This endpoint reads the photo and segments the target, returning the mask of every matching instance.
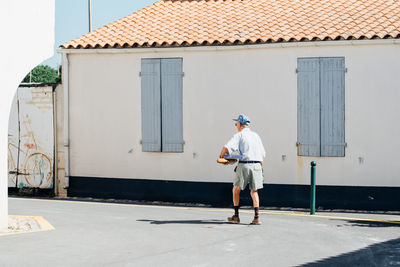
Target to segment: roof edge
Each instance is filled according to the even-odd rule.
[[[249,49],[278,48],[277,47],[287,48],[294,47],[307,47],[336,46],[359,45],[385,45],[389,44],[400,45],[400,35],[399,38],[383,39],[373,39],[351,40],[314,41],[302,42],[291,42],[269,43],[263,43],[259,44],[255,43],[243,44],[208,45],[186,46],[175,46],[153,47],[133,47],[111,48],[88,48],[84,49],[68,48],[60,48],[56,51],[61,54],[68,53],[124,53],[128,52],[132,53],[136,53],[152,51],[180,50],[189,51],[193,51],[226,50]]]
[[[264,40],[260,39],[247,39],[242,41],[240,40],[225,40],[221,43],[219,40],[215,40],[211,43],[206,40],[200,43],[196,41],[190,43],[183,41],[180,43],[176,42],[168,43],[164,42],[160,44],[156,42],[150,43],[146,42],[141,44],[136,42],[131,44],[126,43],[122,45],[117,43],[113,45],[105,44],[102,46],[98,44],[95,46],[89,45],[83,46],[80,44],[74,45],[67,43],[60,45],[59,48],[64,49],[113,49],[132,48],[145,47],[143,48],[156,47],[176,47],[209,46],[216,46],[237,45],[260,44],[285,43],[295,43],[312,42],[325,41],[323,42],[332,41],[338,41],[361,40],[383,40],[400,39],[400,34],[393,36],[389,34],[381,37],[377,35],[372,36],[369,38],[363,35],[358,37],[350,36],[346,38],[339,36],[333,39],[328,36],[322,39],[318,37],[310,38],[302,38],[298,40],[294,38],[287,40],[281,38],[275,39],[277,40],[271,39]]]

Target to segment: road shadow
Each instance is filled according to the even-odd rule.
[[[384,222],[386,221],[374,221],[356,220],[352,220],[334,219],[330,219],[332,220],[336,220],[344,222],[344,225],[341,226],[363,227],[381,227],[379,228],[386,227],[400,227],[400,221],[390,221]]]
[[[399,238],[379,243],[373,244],[364,248],[355,251],[324,259],[319,260],[309,263],[304,264],[299,266],[307,267],[322,266],[358,266],[362,267],[375,266],[383,267],[388,266],[400,266],[400,238]]]
[[[148,222],[151,224],[155,224],[159,225],[164,224],[201,224],[216,225],[227,224],[231,224],[231,223],[221,220],[155,220],[143,219],[139,219],[136,221],[143,222]]]

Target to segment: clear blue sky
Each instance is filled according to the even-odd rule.
[[[88,0],[55,0],[56,7],[55,14],[55,41],[54,56],[48,60],[44,61],[43,64],[56,68],[57,64],[61,64],[61,56],[56,53],[56,49],[63,43],[70,41],[87,33],[89,28],[88,23]],[[158,0],[92,0],[92,31],[114,21],[120,19],[156,2]]]

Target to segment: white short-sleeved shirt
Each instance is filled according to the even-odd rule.
[[[252,131],[248,128],[244,128],[243,130],[235,134],[228,142],[225,146],[228,150],[230,155],[231,154],[238,150],[241,156],[242,154],[242,160],[247,161],[262,161],[265,157],[265,150],[261,140],[258,134]]]

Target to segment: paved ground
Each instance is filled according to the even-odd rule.
[[[247,224],[252,220],[252,210],[242,210],[241,215],[242,225],[233,225],[225,222],[226,217],[232,214],[230,209],[192,208],[136,205],[30,199],[22,198],[9,198],[10,214],[43,216],[56,230],[6,236],[0,236],[0,266],[301,266],[400,266],[400,215],[353,214],[347,213],[320,213],[312,217],[304,213],[285,212],[264,210],[261,216],[263,222],[262,226],[252,226]]]

